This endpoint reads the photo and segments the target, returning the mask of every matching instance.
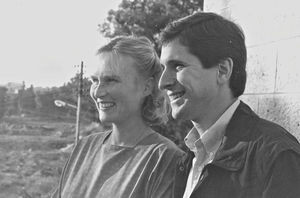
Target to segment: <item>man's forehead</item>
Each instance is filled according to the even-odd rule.
[[[169,60],[169,59],[173,59],[177,57],[178,55],[178,48],[176,43],[171,42],[167,44],[162,46],[160,60],[163,62],[165,62]]]
[[[185,61],[185,59],[188,59],[193,54],[190,54],[186,46],[183,45],[179,42],[175,40],[167,44],[162,46],[161,54],[160,59],[163,64],[167,64],[168,62],[181,61]]]

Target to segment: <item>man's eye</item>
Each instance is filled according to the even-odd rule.
[[[175,67],[177,71],[179,71],[183,69],[185,67],[182,65],[178,65]]]

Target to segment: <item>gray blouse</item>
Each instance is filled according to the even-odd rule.
[[[74,149],[65,167],[65,170],[60,182],[60,186],[52,196],[57,198],[60,191],[62,198],[139,198],[165,198],[172,197],[172,187],[174,179],[176,163],[183,153],[173,142],[157,133],[153,133],[147,136],[139,142],[133,147],[127,147],[112,145],[105,141],[112,132],[107,132],[94,134],[81,139]]]

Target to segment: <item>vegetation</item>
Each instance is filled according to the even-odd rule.
[[[75,122],[62,119],[58,120],[39,116],[25,115],[27,116],[17,116],[13,115],[8,117],[4,117],[0,125],[0,197],[11,198],[19,197],[22,198],[43,198],[50,197],[50,195],[57,186],[62,169],[69,156],[74,144],[75,126]],[[83,122],[80,127],[82,137],[101,130],[100,126],[95,123]]]
[[[7,88],[5,87],[0,87],[0,121],[2,117],[3,117],[6,110],[6,104],[5,106],[7,95],[6,97]]]
[[[0,99],[0,109],[2,114],[7,116],[16,115],[34,115],[46,117],[56,118],[58,119],[63,118],[68,120],[75,119],[76,114],[76,110],[72,108],[63,107],[63,108],[55,106],[54,101],[57,100],[61,100],[68,103],[76,106],[77,102],[79,79],[79,74],[76,74],[69,82],[60,87],[44,88],[34,88],[32,85],[28,88],[25,87],[25,82],[20,89],[14,90],[17,92],[5,93],[4,88],[0,89],[1,94]],[[97,113],[93,102],[90,98],[88,93],[90,84],[87,78],[83,78],[83,92],[81,106],[83,116],[86,120],[95,121],[97,120]]]
[[[99,29],[102,34],[106,37],[111,38],[120,35],[142,35],[147,37],[154,42],[157,50],[159,53],[159,43],[158,39],[159,33],[166,25],[168,23],[178,18],[186,16],[195,12],[203,10],[203,0],[123,0],[119,6],[118,10],[110,10],[106,19],[104,23],[99,24]]]

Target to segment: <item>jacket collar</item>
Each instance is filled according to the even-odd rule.
[[[258,120],[258,116],[247,105],[241,101],[239,105],[233,115],[227,126],[224,137],[221,145],[217,152],[212,164],[230,171],[236,171],[240,169],[244,166],[247,154],[249,143],[251,136],[251,132],[255,126]],[[195,155],[192,151],[188,151],[188,153],[182,157],[177,166],[175,178],[175,184],[173,188],[174,197],[182,197],[185,189],[188,176],[190,170],[192,166],[192,161]]]
[[[241,101],[237,109],[233,115],[226,129],[225,134],[220,147],[216,154],[215,158],[212,163],[213,164],[222,168],[232,171],[236,171],[243,167],[246,159],[250,136],[252,131],[256,124],[254,124],[258,121],[258,117],[250,108],[250,107]]]
[[[215,155],[215,153],[217,150],[224,136],[225,132],[225,130],[229,122],[237,108],[240,103],[240,102],[239,98],[233,102],[219,118],[205,131],[201,133],[194,127],[189,131],[184,140],[187,147],[197,155],[198,151],[203,149],[203,146],[206,152],[211,155],[211,154]]]
[[[215,157],[212,163],[217,166],[231,171],[236,171],[242,168],[245,162],[248,150],[249,142],[251,138],[251,132],[256,125],[259,118],[251,109],[248,105],[241,101],[233,115],[227,126],[221,145],[216,153]],[[190,169],[192,165],[192,160],[194,156],[194,152],[188,151],[187,155],[185,155],[178,164],[181,174],[188,175]]]

